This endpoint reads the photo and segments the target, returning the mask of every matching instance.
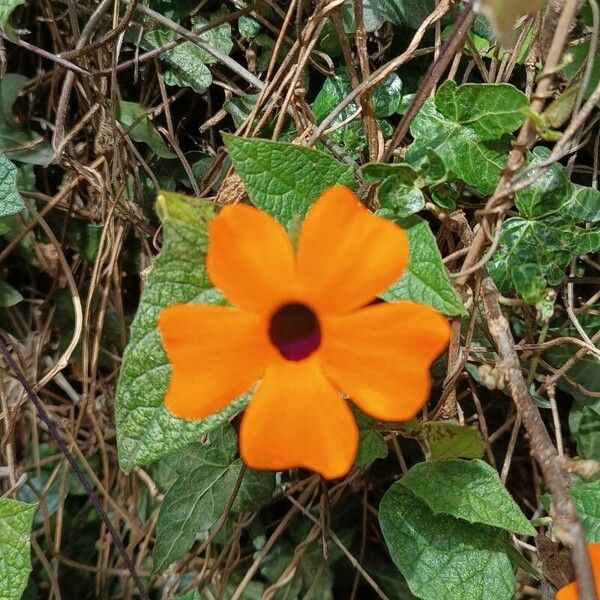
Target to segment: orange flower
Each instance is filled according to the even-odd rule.
[[[594,543],[587,546],[590,559],[598,596],[600,597],[600,543]],[[554,600],[580,600],[578,585],[576,581],[561,588],[557,593]]]
[[[357,450],[359,436],[355,418],[339,391],[347,393],[361,410],[381,420],[400,421],[412,419],[427,401],[430,387],[429,366],[446,346],[450,334],[447,320],[430,308],[413,302],[367,304],[401,276],[408,263],[408,243],[403,229],[367,211],[349,189],[337,185],[326,190],[306,214],[295,252],[285,230],[267,214],[247,205],[230,205],[209,223],[207,270],[211,281],[235,307],[189,304],[168,307],[160,314],[159,327],[172,369],[172,379],[164,403],[175,416],[198,420],[220,410],[262,378],[244,413],[240,433],[240,453],[246,464],[253,468],[279,470],[304,466],[332,479],[344,475],[351,469]]]

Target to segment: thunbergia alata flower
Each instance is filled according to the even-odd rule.
[[[195,304],[174,305],[163,310],[158,323],[172,371],[172,377],[164,402],[173,415],[187,419],[202,419],[224,408],[228,403],[260,381],[243,415],[240,430],[240,455],[251,468],[281,470],[293,467],[307,467],[330,479],[343,476],[351,469],[358,447],[359,431],[344,393],[364,412],[380,420],[403,421],[413,418],[427,402],[430,389],[430,365],[447,345],[450,330],[446,319],[431,308],[411,301],[370,304],[373,299],[399,278],[407,267],[409,252],[406,234],[400,227],[369,212],[347,187],[329,187],[308,210],[295,250],[284,228],[266,213],[245,204],[227,206],[208,224],[207,272],[212,283],[221,291],[233,307]]]

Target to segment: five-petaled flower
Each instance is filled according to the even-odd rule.
[[[206,263],[210,280],[234,307],[193,304],[175,305],[162,310],[158,324],[172,369],[172,378],[164,400],[169,411],[181,418],[200,419],[217,412],[261,379],[246,409],[240,427],[240,454],[247,465],[254,468],[281,470],[293,467],[307,467],[329,478],[344,476],[351,468],[357,451],[359,435],[353,413],[341,394],[345,392],[362,411],[380,420],[401,421],[412,419],[427,401],[430,388],[429,366],[447,345],[450,330],[446,319],[429,307],[409,301],[373,304],[369,302],[399,278],[407,266],[409,252],[406,235],[400,227],[369,212],[349,189],[338,185],[327,189],[307,212],[295,251],[285,230],[265,212],[242,204],[227,206],[209,224],[209,240]]]
[[[589,556],[595,581],[597,595],[600,597],[600,543],[594,543],[587,546]],[[555,600],[580,600],[579,588],[577,582],[575,581],[559,589],[555,597]]]

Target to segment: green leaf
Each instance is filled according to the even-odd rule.
[[[513,268],[526,263],[536,265],[538,273],[543,273],[549,285],[559,285],[564,279],[565,270],[574,256],[579,254],[577,244],[585,240],[577,240],[577,233],[565,228],[559,228],[547,225],[542,221],[527,220],[520,217],[513,217],[504,222],[501,233],[499,247],[493,258],[488,264],[489,271],[502,293],[509,293],[514,289]]]
[[[574,486],[571,493],[574,500],[577,512],[585,531],[586,541],[589,543],[600,543],[600,477],[592,481],[582,482]]]
[[[396,113],[400,105],[402,98],[402,82],[398,74],[392,73],[380,84],[374,88],[372,96],[373,106],[376,117],[381,118],[388,117]]]
[[[427,460],[431,461],[458,458],[480,458],[484,451],[484,445],[478,430],[472,427],[463,426],[454,421],[426,421],[419,423],[415,433],[424,446]]]
[[[206,53],[194,43],[187,41],[162,54],[161,57],[170,67],[163,72],[163,79],[168,86],[189,87],[199,94],[203,94],[209,88],[213,81],[211,73],[204,58]],[[178,39],[178,35],[174,32],[167,30],[156,29],[147,32],[144,36],[143,43],[147,49],[157,48]]]
[[[442,262],[442,258],[428,223],[419,217],[414,216],[398,222],[405,230],[408,237],[410,252],[410,260],[407,270],[398,282],[392,285],[381,297],[386,301],[405,300],[411,300],[426,304],[447,315],[457,315],[463,313],[463,305],[455,290]]]
[[[600,461],[600,400],[597,400],[590,404],[576,401],[573,406],[569,415],[569,427],[571,434],[577,445],[577,451],[580,458],[589,459]],[[591,361],[596,364],[591,365],[593,369],[597,371],[597,359],[591,356]],[[589,380],[586,381],[589,390]]]
[[[360,436],[358,452],[354,462],[357,465],[371,465],[376,459],[385,458],[388,454],[388,448],[383,436],[375,429],[376,421],[358,410],[353,408],[353,409],[359,429]]]
[[[406,487],[425,503],[436,514],[444,513],[474,523],[481,523],[522,535],[535,536],[536,531],[507,491],[496,470],[482,460],[454,460],[422,462],[415,465],[402,477],[401,484]]]
[[[250,40],[254,38],[259,35],[262,29],[261,25],[258,21],[251,17],[242,14],[238,21],[238,28],[239,32],[242,37]]]
[[[543,173],[537,177],[531,185],[517,194],[515,198],[515,204],[518,208],[521,216],[530,219],[542,217],[551,213],[562,207],[569,197],[571,185],[565,168],[558,163],[554,163]],[[550,156],[550,151],[544,147],[535,147],[532,152],[527,163],[526,171],[544,161]]]
[[[177,22],[186,17],[197,7],[197,0],[146,0],[145,3],[153,9],[162,15]]]
[[[413,595],[428,600],[512,600],[515,588],[515,579],[508,551],[507,532],[478,524],[467,525],[464,521],[442,514],[436,515],[408,489],[399,482],[391,486],[383,496],[379,509],[379,519],[382,532],[392,559],[405,578]]]
[[[26,163],[44,166],[51,162],[54,152],[50,144],[44,141],[38,133],[23,129],[16,121],[13,115],[12,107],[28,80],[23,74],[7,73],[0,80],[0,152],[4,154],[6,158]]]
[[[588,60],[590,49],[590,40],[583,43],[571,44],[568,49],[568,53],[573,60],[570,62],[565,62],[564,69],[564,73],[568,81],[572,82],[576,76],[580,73],[584,63]],[[589,98],[600,81],[600,57],[597,51],[596,56],[592,57],[593,63],[590,80],[585,92],[585,99]],[[600,101],[597,105],[600,106]]]
[[[4,281],[0,281],[0,307],[5,308],[11,307],[17,304],[23,300],[23,296],[15,289]]]
[[[295,216],[303,218],[307,210],[325,188],[335,184],[343,184],[354,188],[356,184],[351,167],[342,164],[326,153],[292,144],[269,141],[261,139],[248,139],[224,134],[224,141],[234,165],[244,183],[249,196],[253,204],[273,216],[285,225]]]
[[[414,140],[405,159],[409,162],[419,160],[428,149],[434,150],[442,159],[448,170],[481,193],[487,195],[493,192],[497,184],[502,170],[505,166],[510,148],[510,143],[506,135],[519,127],[524,118],[520,108],[527,106],[526,96],[509,84],[465,84],[458,87],[455,82],[448,80],[439,88],[434,101],[429,100],[423,106],[410,127]]]
[[[25,208],[24,202],[17,189],[17,167],[4,156],[0,153],[0,218],[18,213]]]
[[[600,221],[600,191],[594,188],[583,186],[576,184],[572,184],[571,191],[571,195],[566,207],[567,214],[572,217],[575,222],[582,223],[594,223]]]
[[[209,88],[213,81],[211,73],[207,65],[215,63],[216,59],[210,54],[191,41],[186,41],[161,55],[161,59],[165,61],[170,67],[162,74],[167,85],[192,88],[197,94],[203,94]],[[228,22],[200,34],[200,39],[226,54],[231,52],[233,45],[231,34],[231,26]],[[178,39],[178,35],[174,32],[169,30],[155,29],[144,34],[143,43],[147,49],[157,48]],[[209,23],[206,19],[199,17],[193,20],[192,33],[204,27]],[[218,11],[214,15],[217,19],[222,12]]]
[[[435,8],[435,0],[363,0],[363,22],[365,31],[370,32],[380,29],[384,22],[388,22],[398,25],[404,23],[416,30]],[[342,12],[345,30],[350,33],[354,33],[356,26],[354,21],[353,4],[352,0],[345,0]]]
[[[427,100],[411,125],[411,133],[414,139],[405,158],[410,163],[420,160],[428,150],[434,150],[441,158],[449,171],[482,194],[489,195],[495,190],[502,170],[506,165],[511,142],[505,136],[499,140],[482,141],[471,128],[450,120],[437,111],[433,101]]]
[[[343,147],[356,156],[368,144],[360,117],[357,113],[357,103],[349,103],[336,118],[331,125],[334,129],[328,136],[329,140]],[[345,69],[339,69],[331,76],[326,79],[312,106],[314,116],[317,123],[321,122],[352,90],[350,79]],[[402,82],[396,74],[391,74],[380,84],[374,88],[372,97],[375,114],[378,118],[390,116],[398,110],[402,97]],[[387,122],[382,120],[378,123],[383,130]],[[354,116],[353,120],[343,125],[341,124]]]
[[[126,133],[135,141],[147,144],[153,151],[158,156],[162,158],[174,158],[177,156],[169,151],[163,139],[150,119],[147,112],[140,104],[121,100],[117,104],[116,116]]]
[[[0,3],[0,29],[6,34],[8,38],[14,41],[17,37],[15,32],[9,23],[12,14],[16,7],[25,4],[25,0],[2,0]]]
[[[5,600],[19,600],[26,586],[31,569],[30,544],[30,534],[34,515],[38,506],[34,504],[29,504],[5,498],[0,500],[0,599]]]
[[[244,405],[245,399],[239,399],[220,412],[206,419],[195,421],[180,420],[172,416],[163,405],[163,398],[169,382],[171,369],[164,351],[156,324],[157,317],[162,309],[170,304],[196,301],[202,293],[212,288],[205,270],[205,254],[207,241],[206,224],[213,214],[211,204],[205,201],[195,207],[183,198],[175,194],[160,193],[158,202],[163,220],[163,247],[152,268],[141,296],[139,306],[131,327],[131,337],[124,354],[116,395],[116,418],[119,465],[126,472],[138,465],[147,464],[198,439],[200,434],[208,432],[224,422]]]
[[[212,433],[209,445],[194,444],[186,449],[187,460],[186,467],[166,493],[160,509],[156,527],[156,541],[153,552],[154,572],[162,571],[188,551],[193,544],[197,536],[209,530],[216,522],[222,513],[233,490],[242,465],[241,460],[235,460],[236,444],[236,436],[232,427],[228,425]]]
[[[515,290],[523,299],[528,304],[536,304],[544,298],[546,290],[546,281],[540,269],[539,265],[532,263],[519,264],[514,265],[511,273]]]
[[[425,207],[425,197],[423,193],[419,188],[406,186],[393,177],[388,177],[381,185],[378,190],[378,198],[382,207],[391,209],[398,218],[403,219],[419,212]]]
[[[224,102],[223,107],[232,117],[235,127],[238,129],[251,113],[255,106],[258,98],[258,94],[248,94],[242,96],[233,98]]]
[[[500,139],[504,134],[512,132],[519,128],[525,118],[520,110],[528,106],[527,96],[512,85],[503,83],[499,84],[465,84],[458,86],[454,80],[447,80],[439,88],[435,97],[435,106],[438,112],[448,119],[472,130],[480,141]]]

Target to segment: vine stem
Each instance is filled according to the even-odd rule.
[[[545,480],[551,492],[556,514],[556,536],[571,547],[572,559],[578,583],[581,600],[597,600],[594,578],[587,550],[583,528],[577,517],[575,506],[570,493],[570,485],[568,477],[562,469],[559,455],[551,440],[538,410],[534,404],[523,376],[513,337],[508,322],[502,313],[498,298],[499,293],[491,277],[486,274],[482,280],[481,294],[489,330],[496,344],[502,369],[505,374],[512,397],[524,426],[529,436],[531,451],[542,471]]]
[[[125,547],[123,542],[103,507],[99,498],[92,484],[72,454],[54,422],[48,414],[41,400],[28,380],[27,377],[10,352],[8,343],[4,333],[0,331],[0,351],[5,361],[12,372],[12,376],[23,386],[28,397],[34,405],[38,416],[45,426],[75,475],[83,487],[95,510],[111,536],[119,553],[135,584],[143,600],[149,600],[148,594],[137,572],[133,562]]]

